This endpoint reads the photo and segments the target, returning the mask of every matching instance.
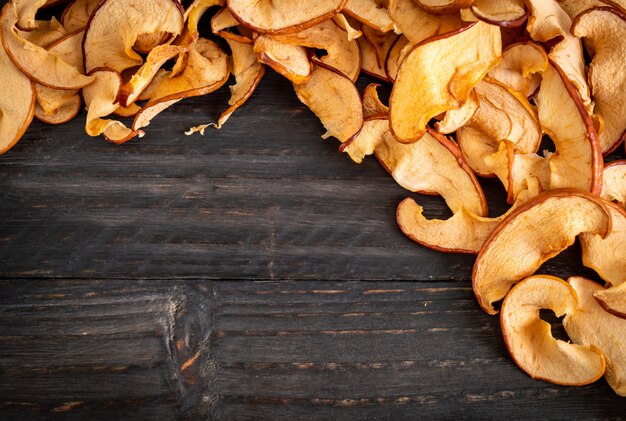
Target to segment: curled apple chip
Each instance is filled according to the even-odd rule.
[[[389,0],[388,13],[395,24],[408,40],[413,45],[420,43],[430,37],[454,31],[460,28],[465,24],[458,15],[439,16],[429,13],[418,5],[417,1],[411,0]]]
[[[69,98],[59,107],[50,113],[46,113],[42,107],[40,107],[38,103],[35,107],[35,117],[39,120],[47,124],[56,125],[63,124],[74,118],[80,111],[82,102],[79,94],[75,94]]]
[[[622,284],[603,290],[598,291],[594,293],[594,297],[604,310],[613,315],[622,319],[626,319],[626,283],[622,283]]]
[[[605,358],[599,349],[592,344],[583,345],[569,343],[552,337],[551,325],[540,318],[540,309],[551,309],[557,317],[576,315],[578,304],[577,294],[569,284],[558,278],[545,275],[537,275],[525,279],[513,288],[503,302],[500,320],[505,343],[513,359],[519,367],[532,377],[562,385],[585,385],[595,382],[604,375],[606,366]]]
[[[622,208],[626,210],[626,160],[617,160],[605,165],[602,178],[603,184],[600,196],[609,201],[613,201],[619,204]]]
[[[179,75],[164,78],[152,93],[149,101],[136,116],[132,126],[134,131],[147,126],[156,115],[168,107],[185,98],[209,94],[225,84],[229,76],[229,69],[228,56],[214,42],[201,37],[194,45],[193,49],[189,51],[185,67]]]
[[[394,23],[391,19],[383,1],[379,0],[348,0],[345,5],[343,11],[357,20],[383,33],[391,31],[394,29]]]
[[[487,204],[481,187],[471,170],[464,161],[456,144],[444,136],[429,128],[420,141],[412,144],[402,144],[392,138],[384,138],[384,142],[375,149],[376,156],[398,184],[410,191],[426,194],[441,195],[450,209],[455,212],[463,207],[477,215],[484,216],[488,214]]]
[[[0,154],[5,153],[17,143],[31,123],[34,113],[36,96],[33,82],[16,67],[3,48],[0,48],[0,82],[3,92],[0,96]]]
[[[338,25],[341,29],[345,31],[348,41],[352,41],[357,39],[361,37],[363,33],[359,28],[362,28],[363,25],[355,19],[352,18],[341,13],[337,13],[332,19],[334,23]]]
[[[382,33],[368,27],[363,27],[363,36],[358,39],[362,57],[362,70],[371,75],[386,81],[390,81],[385,69],[385,60],[396,41],[399,36],[392,32]]]
[[[390,127],[398,140],[407,143],[415,142],[422,136],[430,119],[445,111],[460,108],[466,101],[472,89],[501,58],[501,41],[499,27],[480,22],[476,22],[456,31],[429,39],[415,46],[402,61],[391,95],[390,104]],[[432,68],[437,68],[438,72],[433,72]]]
[[[92,13],[85,32],[83,47],[85,70],[88,73],[97,68],[108,68],[120,73],[129,68],[141,65],[144,60],[132,48],[140,35],[157,33],[161,32],[171,34],[175,36],[181,34],[183,27],[183,12],[180,3],[176,0],[103,0]],[[111,31],[112,27],[120,30]]]
[[[388,52],[386,57],[384,66],[387,77],[390,81],[395,81],[401,62],[412,46],[408,39],[404,35],[400,35],[394,42]]]
[[[364,89],[362,101],[363,105],[363,113],[365,118],[367,118],[379,114],[388,115],[389,108],[381,102],[377,92],[377,88],[381,85],[377,84],[370,84]]]
[[[362,128],[364,119],[362,101],[354,84],[347,76],[333,68],[315,61],[312,76],[306,83],[294,85],[295,91],[300,101],[310,108],[320,120],[327,131],[322,138],[334,137],[343,143],[354,137]]]
[[[305,82],[311,77],[312,67],[306,48],[300,46],[283,43],[269,36],[261,35],[254,40],[254,51],[259,61],[269,66],[292,82],[296,84]]]
[[[6,52],[16,66],[31,79],[50,88],[65,89],[79,89],[92,82],[92,78],[83,75],[72,66],[46,50],[31,43],[19,35],[16,25],[17,17],[12,3],[7,3],[2,10],[0,18],[0,23],[2,34],[2,43]]]
[[[52,44],[66,36],[68,32],[55,17],[52,17],[50,21],[37,21],[38,25],[36,29],[29,31],[18,31],[19,36],[28,42],[36,46],[46,49]]]
[[[365,118],[362,128],[355,136],[341,145],[340,150],[347,153],[353,161],[359,164],[363,161],[364,157],[373,154],[376,149],[384,142],[386,138],[393,140],[389,129],[388,114],[378,114]]]
[[[626,55],[626,12],[616,8],[605,7],[590,9],[577,16],[573,24],[571,30],[574,35],[584,38],[590,45],[593,52],[591,63],[589,67],[589,81],[595,106],[594,111],[603,117],[604,129],[599,135],[599,141],[602,152],[606,154],[617,148],[626,136],[626,98],[624,94],[626,90],[626,72],[623,65]]]
[[[604,238],[598,235],[587,233],[581,234],[580,238],[582,250],[582,260],[584,265],[594,270],[607,282],[612,286],[616,286],[626,282],[626,212],[615,204],[608,202],[606,204],[611,215],[612,227],[609,235]]]
[[[550,181],[550,188],[579,188],[599,195],[602,185],[602,179],[603,159],[593,122],[586,110],[578,93],[563,71],[555,63],[551,63],[543,74],[541,85],[536,99],[539,119],[542,128],[553,140],[557,152],[550,157],[551,176]]]
[[[519,194],[517,200],[506,213],[498,217],[491,218],[477,215],[463,207],[458,210],[453,216],[445,220],[435,219],[428,219],[423,216],[423,208],[412,199],[408,198],[402,201],[398,206],[396,214],[397,223],[404,234],[412,240],[434,250],[451,253],[467,253],[474,254],[479,252],[485,241],[502,220],[523,203],[538,195],[541,191],[539,182],[535,179],[527,179],[527,189]]]
[[[522,205],[502,221],[486,241],[479,253],[473,268],[472,281],[474,292],[481,307],[489,314],[496,314],[493,303],[502,299],[514,284],[531,275],[546,261],[557,255],[572,244],[580,233],[589,232],[606,236],[611,230],[611,219],[609,211],[601,199],[581,190],[571,189],[560,189],[543,193]]]
[[[18,19],[16,25],[20,30],[27,31],[36,29],[38,26],[35,17],[39,9],[46,4],[46,0],[13,0],[11,1],[15,6],[15,8]]]
[[[470,6],[474,3],[474,0],[416,0],[420,7],[430,13],[438,15],[442,15],[453,14],[458,13],[462,9],[466,8]]]
[[[574,20],[578,15],[587,10],[592,8],[612,6],[613,7],[622,8],[622,9],[626,7],[626,1],[622,0],[557,0],[560,7]]]
[[[465,125],[474,115],[480,104],[478,96],[475,90],[472,90],[469,95],[467,100],[460,108],[447,111],[443,119],[435,124],[435,129],[440,133],[445,134],[449,134],[454,132]]]
[[[89,18],[101,0],[73,0],[66,8],[61,16],[61,22],[68,32],[73,32],[77,30],[84,29],[87,25]]]
[[[578,306],[577,311],[567,314],[562,322],[569,337],[576,343],[587,346],[593,346],[599,349],[605,357],[606,363],[605,377],[610,387],[620,396],[626,396],[626,334],[626,320],[615,317],[603,310],[593,298],[598,294],[605,291],[601,286],[590,280],[580,277],[572,277],[567,280],[577,294],[578,300]]]
[[[319,0],[313,3],[297,1],[249,0],[228,0],[227,4],[232,14],[240,23],[258,33],[277,34],[295,33],[329,19],[334,15],[342,10],[347,0]]]
[[[328,20],[293,34],[276,36],[274,38],[282,43],[324,50],[327,54],[320,58],[321,62],[336,69],[355,81],[359,74],[361,66],[361,56],[358,42],[355,40],[350,41],[346,35],[346,32],[341,28],[332,20]]]
[[[510,45],[502,52],[502,61],[489,71],[488,76],[492,79],[496,80],[527,97],[531,96],[535,92],[539,86],[541,81],[541,73],[547,69],[548,65],[548,56],[542,46],[531,42],[523,42]]]
[[[488,23],[504,27],[517,27],[521,25],[525,22],[527,16],[524,4],[524,0],[475,0],[470,8],[473,14],[479,19]]]

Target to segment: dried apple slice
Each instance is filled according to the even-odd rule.
[[[12,3],[7,3],[2,10],[0,18],[0,23],[2,34],[2,43],[8,55],[17,67],[31,79],[50,88],[65,89],[79,89],[92,82],[92,78],[80,74],[75,68],[44,49],[29,42],[20,36],[16,27],[17,17]]]
[[[364,89],[362,101],[364,117],[367,118],[379,114],[383,114],[388,115],[389,108],[381,102],[378,96],[377,89],[380,85],[378,84],[370,84]]]
[[[183,71],[178,75],[164,79],[151,95],[151,99],[137,115],[133,123],[133,131],[147,126],[156,115],[168,107],[185,98],[204,95],[213,92],[225,84],[229,76],[229,69],[228,56],[213,42],[204,38],[200,38],[192,51],[189,52],[187,63]]]
[[[577,311],[567,314],[562,322],[568,335],[575,343],[598,348],[604,356],[606,361],[606,368],[605,377],[610,387],[620,396],[626,396],[626,334],[626,320],[615,317],[603,310],[592,297],[604,291],[601,286],[590,280],[580,277],[570,277],[568,282],[576,292],[578,299],[578,306]]]
[[[320,0],[311,4],[298,1],[286,1],[278,2],[271,0],[228,0],[227,4],[233,16],[243,25],[258,33],[273,34],[281,34],[294,33],[310,27],[329,19],[334,15],[342,10],[347,0]]]
[[[389,80],[395,81],[398,71],[401,62],[412,47],[408,39],[404,35],[400,35],[396,40],[391,47],[385,59],[385,72]]]
[[[3,92],[0,96],[0,154],[4,154],[17,143],[31,123],[34,114],[35,104],[35,92],[33,82],[16,67],[3,48],[0,48],[0,82]]]
[[[626,210],[626,160],[617,160],[605,165],[602,178],[603,182],[601,193],[601,197],[609,201],[617,202],[622,208]]]
[[[65,9],[61,17],[61,22],[68,32],[73,32],[85,28],[92,13],[101,1],[102,0],[73,0]]]
[[[364,157],[373,154],[377,147],[387,139],[393,141],[389,128],[388,115],[384,114],[380,114],[367,117],[364,121],[362,129],[351,139],[341,145],[340,150],[347,153],[353,161],[359,164],[363,161]]]
[[[592,97],[595,103],[595,112],[601,115],[604,121],[604,129],[599,135],[599,140],[602,152],[606,154],[614,150],[626,137],[626,98],[623,93],[626,89],[626,72],[623,65],[626,55],[626,12],[609,7],[591,9],[584,12],[577,17],[572,26],[571,31],[575,36],[584,38],[591,44],[593,52],[591,63],[589,67],[589,81],[592,91]]]
[[[472,89],[501,58],[501,41],[499,27],[480,22],[476,22],[456,31],[429,39],[415,46],[402,61],[391,95],[390,104],[390,125],[394,135],[400,141],[407,143],[415,142],[422,136],[430,119],[445,111],[460,108],[466,101]],[[439,71],[433,72],[433,67]]]
[[[408,40],[414,45],[422,42],[428,38],[437,35],[446,33],[457,30],[465,25],[465,24],[458,15],[440,16],[430,14],[419,6],[416,1],[410,0],[389,0],[388,13],[395,24]]]
[[[497,314],[492,304],[503,298],[514,284],[531,275],[546,261],[555,256],[571,245],[580,233],[589,232],[606,236],[611,230],[611,216],[602,199],[581,190],[571,189],[560,189],[543,193],[522,205],[502,221],[486,241],[477,258],[473,269],[472,280],[474,292],[481,307],[489,314]]]
[[[10,0],[14,5],[18,18],[16,25],[20,30],[27,31],[37,29],[38,26],[35,17],[38,10],[46,4],[46,0]]]
[[[361,70],[366,74],[384,81],[390,82],[390,81],[383,67],[379,66],[376,49],[368,39],[364,37],[360,37],[358,41],[361,53]]]
[[[328,53],[320,58],[321,62],[336,69],[345,74],[354,81],[358,78],[361,66],[361,56],[359,46],[357,40],[349,41],[345,31],[341,28],[332,20],[329,20],[293,34],[276,36],[273,38],[285,44],[287,44],[324,50]]]
[[[435,219],[428,219],[423,216],[423,208],[410,198],[406,199],[399,204],[396,214],[397,223],[404,234],[412,240],[434,250],[451,253],[467,253],[474,254],[478,253],[486,240],[502,220],[523,203],[538,195],[541,191],[539,182],[535,179],[527,179],[527,189],[519,194],[517,200],[507,212],[501,216],[492,218],[479,216],[462,207],[451,217],[445,220]]]
[[[469,95],[467,100],[459,109],[446,111],[444,119],[434,124],[435,129],[440,133],[445,134],[449,134],[454,132],[465,125],[474,115],[480,105],[478,96],[475,90],[472,90]]]
[[[394,29],[394,23],[390,17],[386,7],[381,0],[348,0],[344,7],[343,11],[357,20],[383,33],[391,31]]]
[[[598,291],[594,293],[594,297],[602,307],[606,311],[619,318],[626,319],[626,282],[605,290]]]
[[[472,13],[479,19],[491,24],[497,25],[503,27],[516,27],[520,26],[525,22],[527,15],[523,0],[476,0],[471,6]]]
[[[527,97],[535,93],[541,82],[541,73],[547,69],[548,65],[548,56],[542,46],[531,42],[524,42],[510,45],[502,52],[502,61],[489,71],[488,77],[508,86],[514,91],[518,92]]]
[[[183,28],[183,12],[180,3],[176,0],[103,0],[93,12],[88,23],[83,42],[83,50],[85,66],[85,71],[88,73],[97,68],[108,68],[120,73],[129,68],[141,65],[144,60],[132,49],[139,35],[161,32],[179,36]],[[117,31],[111,31],[112,27],[121,29]]]
[[[569,284],[558,278],[545,275],[537,275],[523,280],[512,289],[503,302],[500,320],[505,343],[513,359],[519,367],[532,377],[562,385],[586,385],[596,381],[604,375],[606,364],[603,354],[593,344],[579,345],[556,339],[552,336],[551,325],[540,318],[540,309],[551,309],[557,317],[576,315],[578,304],[577,294]]]
[[[36,46],[46,49],[52,44],[66,36],[68,32],[56,18],[52,17],[51,21],[37,21],[37,28],[30,31],[18,31],[18,35],[28,42]]]
[[[74,94],[59,107],[55,109],[52,113],[47,113],[37,104],[35,108],[35,117],[39,120],[47,124],[56,125],[64,124],[74,118],[80,111],[82,102],[80,97],[78,94]]]
[[[362,57],[362,70],[370,75],[385,81],[390,81],[385,69],[385,60],[391,49],[399,36],[393,32],[389,32],[384,34],[366,27],[363,30],[363,36],[358,39]]]
[[[475,0],[416,0],[419,6],[426,11],[432,14],[441,15],[445,15],[458,13],[462,9],[467,8],[473,4]]]
[[[259,61],[269,66],[295,84],[306,82],[311,77],[312,68],[307,51],[304,47],[293,45],[283,43],[269,36],[261,35],[254,40],[254,51]]]
[[[584,265],[594,270],[607,282],[612,286],[616,286],[626,282],[626,212],[615,204],[607,202],[607,206],[611,214],[612,226],[610,234],[604,238],[598,235],[588,233],[586,234],[581,234],[580,238],[582,249],[582,260]]]
[[[550,189],[569,187],[586,190],[596,194],[600,193],[602,185],[603,160],[593,122],[586,110],[576,89],[556,63],[552,63],[544,72],[539,92],[536,99],[540,124],[543,129],[552,139],[555,145],[557,152],[550,157],[550,166],[551,170]]]
[[[354,84],[347,76],[333,68],[319,62],[314,61],[314,67],[312,76],[307,82],[293,86],[300,101],[310,108],[320,120],[327,131],[322,138],[334,137],[343,143],[354,137],[362,128],[364,119],[362,102],[359,93]]]
[[[481,187],[471,170],[464,161],[456,144],[444,136],[429,128],[420,141],[408,145],[399,143],[392,138],[384,138],[385,141],[376,148],[376,156],[398,184],[410,191],[426,194],[441,195],[450,209],[455,212],[463,207],[480,216],[484,216],[488,214],[487,204]]]
[[[580,14],[585,11],[592,8],[601,7],[605,7],[610,6],[623,9],[626,8],[626,1],[622,0],[613,1],[611,0],[557,0],[560,7],[564,9],[567,14],[573,19]]]
[[[219,34],[225,30],[239,25],[239,21],[236,20],[228,8],[229,7],[223,7],[212,17],[211,22],[211,29],[214,34]]]

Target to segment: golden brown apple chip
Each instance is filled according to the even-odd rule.
[[[378,96],[377,89],[380,85],[378,84],[369,84],[364,90],[362,99],[363,105],[363,109],[364,117],[367,118],[379,114],[383,114],[388,115],[389,108],[381,102]]]
[[[51,113],[46,114],[43,108],[37,104],[35,108],[35,117],[42,122],[53,125],[63,124],[74,118],[80,111],[82,102],[79,94],[75,94],[67,99],[61,106],[57,108]]]
[[[573,19],[580,14],[585,11],[592,8],[610,6],[624,9],[626,6],[626,0],[618,0],[614,1],[608,0],[557,0],[560,7]]]
[[[16,27],[17,17],[12,3],[7,3],[2,10],[0,18],[0,23],[2,34],[2,43],[8,55],[17,67],[31,79],[41,84],[52,88],[63,89],[78,89],[92,82],[92,78],[83,75],[70,65],[48,51],[29,42],[20,36]]]
[[[430,119],[445,111],[460,108],[466,101],[472,89],[501,58],[501,40],[499,27],[480,22],[476,22],[456,31],[429,39],[415,46],[402,61],[391,95],[390,104],[390,123],[392,131],[398,140],[407,143],[415,142],[422,136]],[[435,67],[438,71],[432,72]]]
[[[469,211],[464,207],[460,208],[453,216],[445,220],[435,219],[428,219],[423,216],[423,208],[410,198],[405,199],[398,206],[396,216],[397,223],[405,235],[414,241],[434,250],[451,253],[467,253],[474,254],[479,252],[485,241],[497,226],[503,220],[515,209],[540,193],[540,183],[535,179],[527,179],[528,188],[519,194],[517,200],[507,212],[501,216],[492,218],[479,216]]]
[[[52,17],[51,21],[37,21],[37,28],[30,31],[17,31],[18,35],[28,42],[36,46],[46,49],[52,44],[66,36],[68,32],[56,18]]]
[[[548,65],[548,57],[546,52],[540,45],[530,42],[523,42],[510,45],[502,52],[502,61],[489,71],[488,76],[492,79],[496,80],[527,97],[535,93],[541,81],[541,73],[547,69]]]
[[[556,339],[552,336],[551,325],[540,318],[540,309],[551,309],[557,317],[576,315],[578,304],[577,294],[569,284],[558,278],[545,275],[536,275],[523,280],[512,289],[503,302],[500,320],[505,343],[513,359],[519,367],[532,377],[562,385],[585,385],[595,382],[604,375],[606,366],[605,358],[599,349],[592,344],[580,345]]]
[[[390,0],[389,3],[388,13],[395,24],[408,40],[413,45],[420,43],[430,37],[454,31],[464,26],[465,24],[458,15],[440,16],[430,14],[419,6],[416,1],[410,0]]]
[[[13,0],[10,2],[14,4],[16,13],[18,18],[16,25],[20,30],[27,31],[36,29],[38,26],[35,17],[38,10],[46,4],[46,0]]]
[[[552,138],[557,152],[550,157],[550,166],[551,170],[550,189],[569,187],[579,188],[599,195],[602,185],[602,178],[603,160],[593,122],[587,112],[577,91],[561,69],[553,62],[543,74],[539,92],[536,99],[539,119],[542,129]]]
[[[359,46],[356,40],[349,41],[345,31],[341,28],[332,20],[328,20],[296,33],[288,35],[275,36],[274,38],[282,43],[324,50],[328,53],[320,58],[321,62],[338,70],[346,75],[354,81],[358,78],[361,66],[361,56]]]
[[[385,5],[379,0],[348,0],[344,7],[343,11],[354,18],[368,26],[384,33],[394,30],[394,23],[391,19]]]
[[[181,34],[183,27],[183,12],[179,2],[175,0],[103,0],[93,12],[87,26],[83,42],[83,50],[85,66],[85,71],[88,73],[97,68],[108,68],[120,73],[129,68],[141,65],[144,60],[132,49],[139,35],[163,32],[174,35]],[[120,28],[112,32],[111,28]]]
[[[441,195],[450,209],[455,212],[463,207],[480,216],[488,215],[487,204],[482,189],[471,170],[463,160],[461,153],[456,144],[440,134],[429,128],[420,141],[412,144],[402,144],[391,138],[384,138],[384,142],[377,147],[375,152],[378,159],[399,185],[411,191],[426,194]]]
[[[209,94],[225,84],[229,76],[229,69],[228,56],[213,42],[201,37],[189,53],[185,68],[181,73],[173,77],[165,78],[154,91],[149,101],[136,116],[133,125],[133,130],[137,130],[148,125],[157,114],[175,103],[185,98]]]
[[[313,111],[323,124],[327,131],[322,138],[334,137],[343,143],[355,136],[362,128],[364,119],[362,102],[359,93],[354,84],[347,76],[333,68],[318,62],[314,62],[314,67],[312,76],[307,82],[293,86],[299,99]]]
[[[574,35],[584,38],[591,45],[593,52],[592,60],[589,66],[589,81],[592,91],[592,97],[595,103],[595,112],[603,117],[604,129],[599,135],[599,140],[602,152],[606,154],[617,148],[626,136],[626,72],[624,65],[626,58],[626,13],[616,8],[605,7],[587,10],[576,18],[571,30]]]
[[[610,214],[602,199],[581,190],[571,189],[560,189],[544,193],[525,203],[503,220],[486,241],[478,255],[473,269],[472,278],[474,292],[481,307],[489,314],[497,314],[492,304],[504,298],[512,286],[524,278],[533,274],[544,262],[557,255],[573,243],[577,235],[584,232],[590,232],[606,236],[611,231],[611,221]]]
[[[228,8],[229,7],[223,7],[212,17],[211,22],[211,29],[214,34],[218,34],[227,29],[235,27],[239,25],[239,21],[236,20]]]
[[[34,115],[35,103],[35,94],[34,85],[29,78],[20,71],[14,64],[6,53],[4,49],[0,47],[0,85],[3,91],[0,97],[0,154],[5,153],[18,142],[30,124]]]
[[[393,140],[389,129],[388,114],[379,114],[367,117],[364,121],[362,128],[358,134],[341,145],[340,150],[347,153],[353,161],[359,164],[363,161],[364,157],[373,154],[377,147],[384,142],[386,138]]]
[[[619,318],[626,319],[626,283],[622,283],[622,284],[594,293],[594,297],[602,307],[606,311]]]
[[[269,0],[228,0],[227,4],[233,16],[243,25],[258,33],[277,34],[295,33],[329,19],[334,15],[342,10],[347,0],[320,0],[311,3],[298,0],[277,1]]]
[[[523,0],[476,0],[471,6],[472,13],[479,19],[492,24],[504,27],[516,27],[522,25],[526,19],[526,11]]]
[[[472,90],[469,95],[467,101],[458,109],[446,111],[444,118],[435,124],[435,128],[439,133],[446,134],[450,134],[462,127],[472,118],[479,107],[479,99],[475,90]]]
[[[626,334],[626,320],[615,317],[603,310],[593,298],[593,296],[604,291],[601,286],[590,280],[580,277],[572,277],[567,280],[576,292],[578,299],[578,307],[575,312],[567,314],[563,321],[566,332],[574,342],[582,345],[593,346],[599,349],[606,359],[606,368],[605,377],[609,385],[619,396],[626,396]]]
[[[364,25],[352,18],[341,13],[339,13],[332,17],[332,21],[345,31],[348,40],[351,41],[358,39],[362,36],[362,31],[356,28],[360,28]]]
[[[462,9],[467,8],[473,4],[475,0],[416,0],[416,2],[421,8],[430,13],[438,15],[445,15],[458,13]]]
[[[73,32],[77,30],[84,29],[87,25],[89,18],[101,0],[73,0],[65,9],[61,17],[61,22],[68,32]]]
[[[390,81],[385,70],[385,60],[390,50],[399,36],[392,32],[382,33],[368,27],[363,27],[363,37],[358,39],[362,57],[362,70],[371,75],[385,81]]]
[[[605,165],[602,178],[603,184],[600,196],[609,201],[613,201],[619,204],[622,208],[626,210],[626,160],[617,160]]]
[[[411,50],[412,46],[408,40],[403,34],[395,40],[393,44],[389,50],[386,58],[385,59],[385,66],[384,64],[385,72],[389,80],[395,81],[401,61],[402,61],[407,53]]]
[[[269,66],[295,84],[306,82],[310,78],[312,70],[312,65],[305,47],[283,43],[269,36],[261,35],[254,40],[254,51],[259,61]]]
[[[615,204],[608,202],[607,206],[611,214],[612,226],[610,234],[604,238],[598,235],[587,233],[580,236],[582,251],[582,259],[584,265],[596,271],[602,278],[612,286],[616,286],[626,282],[626,212]]]

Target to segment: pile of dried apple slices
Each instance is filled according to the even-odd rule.
[[[291,82],[298,98],[316,114],[327,131],[324,136],[340,140],[340,149],[358,164],[372,154],[400,186],[409,191],[442,196],[453,215],[446,220],[425,218],[422,206],[409,197],[397,207],[397,223],[409,238],[427,247],[444,252],[477,254],[471,281],[478,303],[489,315],[498,313],[493,304],[501,302],[500,316],[505,342],[515,362],[531,376],[564,385],[586,385],[603,376],[618,395],[626,395],[626,159],[605,164],[605,156],[619,148],[626,136],[626,0],[320,0],[313,2],[258,0],[69,0],[60,17],[38,21],[39,9],[64,2],[57,0],[10,0],[0,14],[0,80],[0,153],[6,152],[20,139],[34,117],[49,124],[64,124],[86,107],[85,132],[118,144],[140,136],[156,115],[185,98],[213,93],[233,77],[230,99],[219,119],[190,128],[188,134],[222,127],[253,93],[269,66]],[[580,238],[583,264],[597,272],[604,285],[574,275],[566,281],[536,272],[541,265]],[[499,217],[490,216],[480,178],[496,178],[505,188],[510,209]],[[360,93],[354,83],[362,72],[393,86],[388,106],[382,103],[374,83]],[[542,308],[561,316],[572,343],[553,338],[550,325],[538,316]],[[211,8],[210,37],[200,36],[199,21]],[[554,144],[553,152],[539,151],[546,137]]]

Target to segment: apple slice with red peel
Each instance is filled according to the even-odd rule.
[[[626,319],[626,283],[622,283],[622,284],[594,293],[594,297],[602,307],[606,311],[619,318]]]
[[[154,90],[149,101],[135,117],[133,124],[133,130],[137,130],[147,126],[154,117],[168,107],[185,98],[209,94],[222,86],[227,82],[229,75],[229,64],[227,54],[218,47],[214,42],[204,38],[200,38],[189,52],[186,65],[179,75],[165,78]]]
[[[0,154],[3,154],[13,147],[21,138],[29,126],[34,115],[36,94],[35,94],[34,83],[15,66],[3,48],[0,48],[0,86],[2,86],[3,92],[0,96]]]
[[[269,36],[261,35],[254,40],[254,51],[257,57],[260,62],[269,66],[295,84],[306,82],[311,77],[312,67],[306,48],[300,46],[287,44],[281,42]]]
[[[84,29],[86,26],[92,13],[101,1],[102,0],[74,0],[66,7],[61,16],[61,22],[68,32],[73,32],[77,30]]]
[[[585,39],[590,45],[593,52],[591,62],[589,66],[589,81],[592,97],[595,103],[594,112],[599,114],[603,117],[604,129],[599,135],[599,140],[602,152],[606,154],[617,148],[626,137],[626,98],[624,94],[626,90],[626,71],[623,65],[626,55],[626,12],[616,8],[604,7],[590,9],[577,16],[571,28],[572,34]]]
[[[181,34],[183,27],[183,12],[180,3],[176,0],[103,0],[92,13],[86,28],[83,44],[85,71],[88,73],[97,68],[108,68],[121,73],[126,69],[141,65],[144,60],[132,49],[140,34],[166,33],[175,36]],[[112,32],[111,28],[120,28]]]
[[[386,73],[383,66],[382,68],[379,64],[376,49],[368,39],[364,37],[360,37],[357,41],[358,41],[361,53],[361,71],[371,76],[387,82],[391,82]]]
[[[83,75],[70,65],[44,49],[29,42],[20,36],[16,27],[17,17],[12,3],[7,3],[2,10],[0,18],[0,23],[2,34],[2,43],[7,54],[18,68],[31,79],[41,84],[52,88],[65,89],[79,89],[92,82],[92,78]]]
[[[579,188],[599,195],[602,185],[603,159],[593,122],[586,110],[576,89],[556,63],[551,63],[543,74],[541,85],[536,99],[539,119],[542,128],[551,138],[555,145],[557,152],[550,157],[550,165],[551,171],[550,188]]]
[[[363,36],[358,39],[362,56],[362,70],[371,75],[385,81],[391,81],[385,71],[385,60],[394,44],[399,36],[392,32],[382,33],[368,27],[363,27]]]
[[[434,195],[441,195],[450,209],[455,212],[463,207],[480,216],[484,216],[488,214],[487,204],[481,187],[471,170],[464,161],[456,144],[444,136],[429,128],[420,141],[412,144],[403,144],[396,141],[392,138],[384,138],[384,142],[377,147],[375,152],[378,159],[399,185],[410,191]]]
[[[449,134],[454,132],[465,125],[474,115],[480,105],[478,96],[475,90],[472,90],[469,95],[467,101],[458,109],[447,111],[443,119],[434,125],[435,129],[440,133],[445,134]]]
[[[320,58],[321,62],[338,70],[346,75],[354,81],[358,78],[361,66],[361,56],[358,42],[355,40],[349,41],[346,32],[341,28],[332,20],[329,20],[293,34],[276,36],[273,38],[285,44],[287,44],[324,50],[328,53]]]
[[[387,76],[390,81],[395,81],[401,61],[410,50],[412,46],[408,40],[404,35],[400,35],[394,42],[389,50],[386,58],[385,59],[384,69]]]
[[[475,0],[416,0],[416,1],[420,7],[431,14],[440,15],[456,14],[462,9],[467,8],[473,4]]]
[[[388,13],[392,20],[404,36],[414,45],[419,43],[433,36],[446,33],[457,30],[465,25],[459,15],[455,15],[439,16],[429,13],[418,5],[417,1],[411,0],[389,0]]]
[[[486,241],[478,255],[473,269],[472,278],[473,290],[480,305],[488,314],[496,314],[493,303],[504,298],[513,285],[526,277],[531,275],[546,261],[557,255],[572,244],[579,234],[589,232],[605,236],[611,232],[611,219],[609,211],[603,200],[582,190],[572,189],[561,189],[543,193],[525,203],[503,220]]]
[[[52,113],[46,114],[44,110],[37,104],[35,107],[35,117],[39,120],[47,124],[54,125],[58,125],[63,124],[71,120],[80,112],[82,101],[79,95],[75,94],[65,101],[61,106],[56,109]]]
[[[611,388],[620,396],[626,396],[626,334],[626,320],[615,317],[603,310],[593,297],[605,291],[601,286],[590,280],[580,277],[572,277],[567,280],[576,292],[578,299],[578,307],[575,312],[567,314],[563,321],[563,325],[569,337],[576,343],[588,346],[593,346],[599,349],[605,357],[606,363],[605,379]]]
[[[577,294],[569,284],[558,278],[546,275],[538,275],[524,279],[511,290],[503,302],[500,320],[505,343],[513,359],[520,368],[532,377],[547,381],[555,384],[580,386],[595,382],[604,375],[606,366],[605,358],[599,349],[592,344],[586,345],[574,344],[556,339],[552,336],[551,325],[540,318],[540,309],[551,309],[557,317],[576,315],[578,304]]]
[[[557,0],[560,7],[573,19],[583,12],[590,9],[600,7],[607,7],[609,6],[624,9],[626,8],[626,1],[622,0],[618,0],[614,1],[610,0]]]
[[[613,286],[616,286],[626,282],[626,212],[616,204],[608,202],[606,204],[611,214],[612,226],[610,234],[605,238],[591,233],[581,234],[580,238],[582,250],[582,258],[583,264],[597,272],[601,278]]]
[[[397,208],[396,217],[399,226],[405,235],[414,241],[434,250],[451,253],[464,253],[475,254],[479,252],[485,241],[502,220],[523,203],[539,194],[541,190],[539,183],[536,179],[528,179],[527,184],[528,188],[520,193],[517,200],[509,210],[503,215],[493,218],[479,216],[462,207],[451,217],[445,220],[433,219],[428,219],[423,216],[423,208],[412,199],[408,198],[401,202]]]
[[[485,178],[491,178],[496,177],[495,170],[492,165],[485,163],[486,158],[496,152],[498,147],[496,142],[488,135],[471,125],[466,125],[456,130],[456,139],[465,160],[472,170],[479,176]]]
[[[502,52],[502,61],[489,71],[487,76],[509,87],[514,91],[518,92],[527,97],[535,93],[541,82],[541,73],[547,69],[548,63],[548,56],[542,46],[532,42],[523,42],[510,45]]]
[[[307,82],[293,86],[300,101],[310,108],[320,120],[327,131],[322,138],[336,137],[342,144],[357,135],[363,125],[363,105],[357,89],[352,81],[342,73],[331,67],[317,61],[313,61],[314,66],[312,76]]]
[[[617,160],[605,165],[602,178],[603,182],[601,193],[601,197],[609,201],[617,202],[622,208],[626,210],[626,160]]]
[[[364,117],[366,118],[370,117],[374,115],[381,114],[388,115],[389,108],[381,102],[378,96],[377,89],[380,85],[378,84],[370,84],[364,89],[362,101]]]
[[[402,61],[391,95],[390,104],[390,125],[395,137],[401,142],[408,143],[417,141],[424,133],[430,119],[445,111],[460,108],[466,101],[471,91],[490,69],[499,62],[501,54],[501,40],[499,27],[480,22],[476,22],[456,31],[429,39],[415,46]],[[433,73],[433,67],[440,70]]]
[[[391,19],[387,10],[380,0],[348,0],[344,7],[343,12],[366,25],[381,32],[385,33],[393,30],[395,24]]]
[[[365,118],[362,128],[358,134],[341,145],[340,150],[347,153],[353,161],[359,164],[363,161],[364,157],[373,154],[380,144],[384,142],[386,137],[389,140],[393,140],[389,127],[388,114],[377,114]]]
[[[477,18],[491,24],[503,27],[519,27],[526,21],[527,15],[523,0],[475,0],[471,6],[470,9]]]
[[[272,0],[228,0],[227,4],[233,16],[243,25],[258,33],[273,34],[284,34],[298,32],[331,18],[343,9],[347,0],[321,0],[311,3],[304,1],[281,1],[277,2]]]

